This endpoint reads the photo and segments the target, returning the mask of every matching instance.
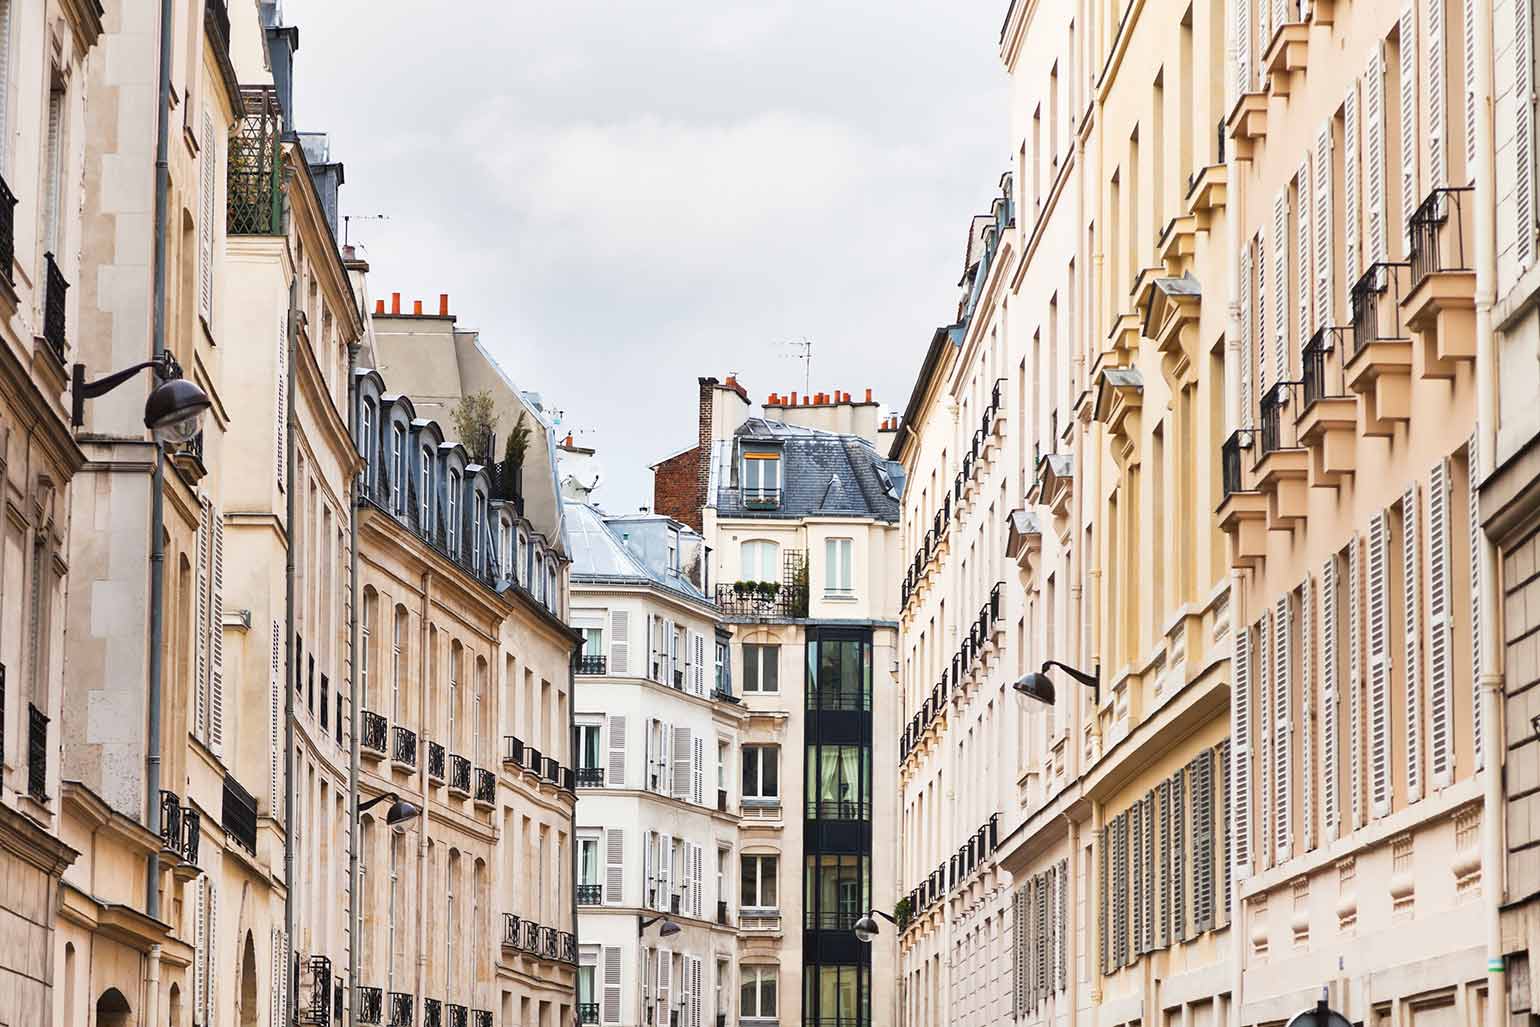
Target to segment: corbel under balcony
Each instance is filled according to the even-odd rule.
[[[1336,0],[1314,0],[1310,7],[1310,16],[1313,23],[1327,26],[1334,24]]]
[[[1098,382],[1096,409],[1096,416],[1107,428],[1113,444],[1113,454],[1121,470],[1137,464],[1139,459],[1140,423],[1143,385],[1142,376],[1137,368],[1110,368],[1103,371]]]
[[[1288,97],[1294,73],[1304,70],[1307,64],[1309,36],[1309,25],[1301,21],[1281,24],[1276,30],[1263,58],[1268,78],[1268,85],[1271,96]]]
[[[1028,586],[1034,581],[1041,556],[1042,542],[1041,523],[1035,511],[1019,509],[1010,512],[1007,519],[1007,532],[1006,553],[1007,557],[1015,560]]]
[[[1250,455],[1257,445],[1257,431],[1245,427],[1232,433],[1222,445],[1221,463],[1224,494],[1216,512],[1220,527],[1230,538],[1230,565],[1232,569],[1247,569],[1259,566],[1266,554],[1268,499],[1247,480],[1246,468],[1250,461]]]
[[[1357,431],[1357,399],[1343,385],[1342,362],[1350,345],[1351,328],[1323,325],[1303,350],[1303,408],[1296,419],[1295,426],[1300,443],[1310,455],[1309,486],[1336,488],[1355,472]]]
[[[1197,223],[1196,215],[1189,213],[1173,217],[1164,228],[1158,242],[1158,250],[1167,275],[1179,275],[1187,268],[1195,254]]]
[[[1435,188],[1420,205],[1410,221],[1411,246],[1409,255],[1411,288],[1402,303],[1403,322],[1417,338],[1416,354],[1420,359],[1420,377],[1451,380],[1460,361],[1475,361],[1475,340],[1473,252],[1474,190],[1467,188]]]
[[[1126,312],[1117,317],[1108,336],[1108,345],[1104,353],[1108,355],[1109,361],[1119,366],[1127,365],[1138,352],[1140,335],[1140,319],[1136,313]]]
[[[1173,392],[1194,380],[1193,367],[1200,363],[1198,325],[1201,312],[1201,287],[1197,279],[1188,271],[1180,277],[1157,278],[1154,282],[1145,307],[1144,335],[1155,341],[1157,350],[1162,354],[1162,373]]]
[[[1395,421],[1410,420],[1410,389],[1412,365],[1411,340],[1401,329],[1399,297],[1404,293],[1405,274],[1409,265],[1381,262],[1373,264],[1353,287],[1351,294],[1353,314],[1353,351],[1348,355],[1344,370],[1347,388],[1359,397],[1359,431],[1368,437],[1388,437],[1393,434]]]
[[[1225,208],[1227,197],[1227,164],[1219,163],[1205,166],[1198,171],[1189,188],[1188,195],[1191,212],[1195,219],[1195,228],[1199,231],[1209,231],[1216,214]]]
[[[1065,454],[1047,454],[1040,458],[1033,484],[1026,497],[1028,504],[1047,506],[1053,518],[1053,527],[1061,542],[1067,543],[1071,527],[1071,510],[1074,488],[1074,465],[1072,456]]]
[[[1248,162],[1253,159],[1257,144],[1265,138],[1267,128],[1268,96],[1265,92],[1248,92],[1240,95],[1227,120],[1227,126],[1234,145],[1234,155],[1237,162]]]

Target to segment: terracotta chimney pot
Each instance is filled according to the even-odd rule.
[[[439,296],[439,316],[449,316],[449,297],[447,293],[441,293]]]
[[[376,300],[375,313],[381,315],[385,314],[385,301],[382,297]]]
[[[870,404],[873,400],[873,390],[870,388],[865,388],[865,402]]]
[[[413,316],[421,316],[423,312],[423,304],[421,300],[414,300],[413,305]]]
[[[391,315],[400,315],[400,298],[401,294],[398,292],[391,293]]]

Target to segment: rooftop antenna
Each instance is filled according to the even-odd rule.
[[[344,235],[343,246],[349,245],[349,234],[350,222],[355,219],[369,221],[385,221],[389,220],[389,216],[382,213],[368,215],[345,215],[343,219],[344,223]]]
[[[813,345],[812,340],[804,336],[799,339],[787,340],[781,344],[797,351],[790,354],[796,359],[803,361],[804,365],[804,394],[810,393],[811,364]]]

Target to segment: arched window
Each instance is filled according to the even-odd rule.
[[[781,579],[780,548],[776,542],[765,540],[749,540],[741,543],[740,552],[740,571],[739,580],[777,582]]]
[[[395,991],[396,969],[396,927],[402,911],[400,900],[402,894],[401,877],[404,861],[405,833],[398,830],[390,833],[387,915],[387,991]]]
[[[360,682],[360,700],[363,709],[371,709],[370,694],[370,676],[372,637],[377,617],[378,596],[373,588],[365,587],[363,598],[363,612],[361,626]]]
[[[362,924],[360,932],[360,965],[367,975],[370,968],[371,940],[376,927],[376,912],[368,875],[373,837],[373,822],[370,816],[363,814],[360,818],[359,835],[359,879],[362,910],[361,914]]]
[[[458,641],[452,641],[450,648],[449,671],[449,688],[447,709],[448,725],[446,736],[446,744],[451,752],[457,752],[459,748],[456,734],[458,715],[460,666],[462,655],[462,647]]]
[[[455,971],[455,938],[458,931],[463,929],[463,925],[459,922],[456,890],[461,861],[459,852],[450,848],[446,878],[446,965],[450,984],[446,985],[446,1001],[453,1003],[455,990],[452,983],[460,976]]]
[[[484,744],[487,733],[483,718],[486,709],[487,663],[485,659],[478,656],[476,662],[476,676],[473,717],[472,722],[474,735],[473,744],[475,766],[483,766]]]
[[[396,723],[402,722],[404,713],[402,702],[403,671],[404,663],[403,655],[408,616],[405,607],[397,605],[393,621],[391,681],[392,689],[392,707],[391,720]]]

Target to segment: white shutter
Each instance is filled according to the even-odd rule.
[[[1381,511],[1373,516],[1370,523],[1367,565],[1367,624],[1369,667],[1369,744],[1371,816],[1382,817],[1389,813],[1391,802],[1389,717],[1389,693],[1390,667],[1387,583],[1388,529],[1385,513]]]
[[[1444,0],[1426,0],[1427,18],[1426,32],[1427,68],[1426,90],[1429,184],[1430,189],[1448,185],[1445,149],[1447,142],[1445,77],[1447,73],[1444,46]]]
[[[687,1010],[689,1019],[688,1027],[702,1027],[701,1015],[702,995],[702,958],[691,956],[689,960],[688,972],[689,976],[688,984],[690,999]]]
[[[692,764],[692,792],[691,801],[698,805],[704,805],[704,779],[705,759],[704,738],[696,735],[693,739]]]
[[[620,828],[608,828],[604,831],[606,852],[605,903],[613,905],[624,904],[624,830]]]
[[[666,655],[666,664],[665,679],[663,683],[671,687],[674,685],[678,659],[676,631],[675,623],[669,619],[663,619],[663,625],[664,637],[663,642]]]
[[[1310,340],[1314,325],[1314,301],[1316,284],[1312,277],[1312,236],[1311,215],[1313,199],[1310,187],[1311,155],[1308,148],[1299,163],[1296,180],[1296,284],[1298,312],[1297,329],[1298,347],[1301,354]]]
[[[281,492],[285,491],[287,478],[288,358],[288,338],[287,313],[280,316],[278,325],[276,359],[275,420],[275,471],[277,488]]]
[[[1237,95],[1244,94],[1252,91],[1252,40],[1251,7],[1254,0],[1235,0],[1234,6],[1235,18],[1234,34],[1236,50],[1235,59],[1235,87]]]
[[[224,534],[222,513],[211,508],[213,529],[212,536],[212,575],[210,620],[208,628],[210,638],[209,685],[209,745],[215,756],[223,756],[223,546]]]
[[[601,1009],[602,1021],[607,1024],[619,1024],[621,1020],[621,997],[622,993],[621,974],[621,948],[607,946],[602,949],[602,988]]]
[[[1316,324],[1321,327],[1328,327],[1334,324],[1333,249],[1336,241],[1333,229],[1332,166],[1332,123],[1329,118],[1320,130],[1315,151],[1315,168],[1312,182],[1315,207],[1311,220],[1314,237],[1314,279]]]
[[[697,632],[692,634],[693,676],[695,694],[702,696],[706,695],[706,640],[703,634]]]
[[[1273,824],[1273,785],[1274,781],[1273,742],[1274,681],[1277,667],[1275,632],[1272,609],[1264,609],[1259,620],[1255,707],[1257,715],[1255,739],[1258,749],[1256,761],[1256,777],[1258,784],[1258,815],[1260,825]],[[1257,832],[1258,863],[1263,866],[1269,865],[1271,852],[1275,844],[1274,833],[1264,827]]]
[[[668,1023],[668,1013],[672,983],[672,954],[670,950],[660,948],[657,953],[657,998],[659,1014],[654,1023],[666,1027]]]
[[[1386,176],[1385,153],[1385,116],[1383,99],[1384,79],[1384,61],[1380,46],[1376,45],[1372,52],[1364,82],[1364,111],[1366,150],[1365,216],[1368,227],[1368,263],[1387,261],[1385,181]]]
[[[208,744],[209,719],[208,673],[209,657],[208,646],[210,639],[208,628],[210,605],[210,589],[213,515],[210,501],[205,497],[200,500],[200,516],[197,539],[197,600],[196,625],[194,630],[196,651],[196,722],[195,733],[199,740]]]
[[[213,121],[206,109],[203,114],[201,126],[199,240],[198,260],[199,268],[199,314],[212,333],[212,313],[213,239],[215,219],[215,202],[217,157]]]
[[[1057,990],[1063,991],[1067,990],[1068,968],[1068,958],[1067,935],[1069,926],[1067,904],[1067,877],[1069,870],[1069,860],[1064,858],[1058,865],[1056,876],[1056,926]]]
[[[1362,165],[1358,103],[1358,84],[1355,80],[1350,85],[1343,104],[1343,132],[1344,278],[1345,287],[1350,290],[1361,274],[1360,199]]]
[[[1454,752],[1452,736],[1452,623],[1450,599],[1449,510],[1450,486],[1448,459],[1442,459],[1434,465],[1430,477],[1428,504],[1428,606],[1429,734],[1428,757],[1433,788],[1442,788],[1452,783],[1454,775]]]
[[[1418,490],[1414,482],[1404,491],[1402,507],[1403,602],[1405,661],[1404,677],[1406,706],[1406,747],[1407,801],[1415,801],[1423,795],[1422,733],[1422,668],[1419,644],[1421,629],[1420,545],[1418,523]]]
[[[1239,422],[1233,427],[1242,428],[1252,424],[1252,357],[1254,348],[1252,310],[1253,278],[1253,254],[1256,244],[1254,240],[1244,245],[1241,254],[1241,293],[1240,326],[1241,330],[1239,370],[1240,402]]]
[[[1478,109],[1476,76],[1477,48],[1475,26],[1477,0],[1464,0],[1462,21],[1463,31],[1464,113],[1465,147],[1465,171],[1467,183],[1473,184],[1475,175],[1477,113]]]
[[[1516,30],[1514,34],[1514,92],[1516,117],[1514,152],[1516,162],[1514,187],[1516,231],[1515,248],[1520,271],[1528,268],[1534,258],[1535,222],[1534,147],[1535,135],[1534,81],[1532,28],[1533,24],[1533,0],[1514,0]]]
[[[611,715],[607,718],[608,756],[606,774],[606,783],[608,787],[617,788],[625,787],[627,719],[625,715]]]
[[[205,939],[204,980],[203,996],[205,1005],[205,1024],[217,1025],[220,1008],[218,992],[218,982],[222,975],[216,969],[217,960],[219,956],[217,926],[218,892],[214,882],[210,881],[208,889],[207,930]]]
[[[1403,0],[1400,17],[1399,68],[1400,159],[1401,167],[1400,183],[1403,253],[1410,254],[1410,223],[1418,202],[1417,148],[1419,121],[1417,113],[1416,7],[1413,0]]]
[[[697,918],[701,918],[703,914],[703,848],[698,845],[692,845],[690,851],[691,864],[690,868],[692,903],[693,915]]]
[[[1300,740],[1300,839],[1302,851],[1312,850],[1315,846],[1313,785],[1316,765],[1314,755],[1314,721],[1312,710],[1315,700],[1314,687],[1315,633],[1315,592],[1313,580],[1308,572],[1300,588],[1299,643],[1299,689],[1301,716],[1296,732]]]
[[[1328,556],[1322,566],[1321,651],[1321,726],[1322,750],[1321,771],[1322,775],[1321,801],[1324,838],[1329,842],[1336,838],[1338,814],[1338,762],[1339,756],[1337,718],[1337,562],[1335,556]]]
[[[688,801],[692,790],[692,758],[691,731],[689,727],[675,726],[673,732],[672,796]]]
[[[1273,347],[1275,382],[1288,381],[1289,352],[1288,339],[1289,317],[1289,282],[1288,251],[1290,246],[1288,228],[1289,207],[1287,186],[1275,195],[1273,206],[1273,222],[1271,238],[1272,272],[1274,280],[1273,325],[1268,337]]]
[[[1362,804],[1364,789],[1363,719],[1364,659],[1362,623],[1362,554],[1360,537],[1355,533],[1350,543],[1348,564],[1349,652],[1349,761],[1350,811],[1354,830],[1364,823]]]
[[[1289,0],[1271,0],[1272,8],[1271,12],[1270,27],[1272,31],[1276,31],[1276,29],[1289,21],[1289,9],[1292,5]],[[1264,42],[1271,42],[1270,38]]]
[[[201,1023],[206,1023],[206,1001],[208,953],[208,917],[209,909],[208,898],[209,880],[205,877],[194,881],[195,896],[194,929],[193,1002],[194,1017]]]
[[[1472,723],[1475,763],[1477,770],[1484,766],[1483,713],[1483,699],[1481,690],[1482,660],[1481,642],[1483,607],[1485,595],[1482,583],[1480,549],[1481,530],[1478,506],[1478,491],[1481,478],[1477,437],[1473,431],[1467,443],[1468,490],[1467,495],[1468,532],[1467,547],[1470,555],[1471,609],[1470,632],[1471,636],[1473,711]]]
[[[1233,695],[1231,705],[1232,779],[1229,785],[1232,796],[1231,811],[1232,851],[1229,858],[1238,871],[1249,871],[1251,859],[1250,838],[1251,823],[1250,754],[1251,734],[1250,730],[1251,678],[1249,628],[1242,627],[1234,632],[1232,664]],[[1180,797],[1172,796],[1174,812],[1180,817]]]
[[[292,1022],[290,1015],[290,975],[293,962],[289,940],[286,933],[279,931],[279,950],[278,954],[280,970],[279,977],[279,1005],[282,1024],[287,1025]]]
[[[1292,639],[1294,628],[1289,598],[1286,594],[1278,598],[1275,607],[1275,646],[1273,735],[1275,846],[1275,860],[1282,863],[1291,857],[1293,834],[1291,743]]]
[[[608,670],[611,675],[625,675],[630,672],[629,663],[629,612],[625,610],[615,610],[610,612],[610,657]]]
[[[275,620],[271,627],[270,680],[270,717],[269,750],[270,774],[269,813],[275,819],[279,818],[283,800],[283,792],[281,776],[283,761],[283,732],[284,690],[286,686],[281,669],[281,625]]]
[[[282,952],[283,948],[282,931],[275,927],[270,931],[271,971],[270,1007],[271,1023],[276,1026],[284,1023],[282,1005],[283,989],[282,982],[284,959]]]

